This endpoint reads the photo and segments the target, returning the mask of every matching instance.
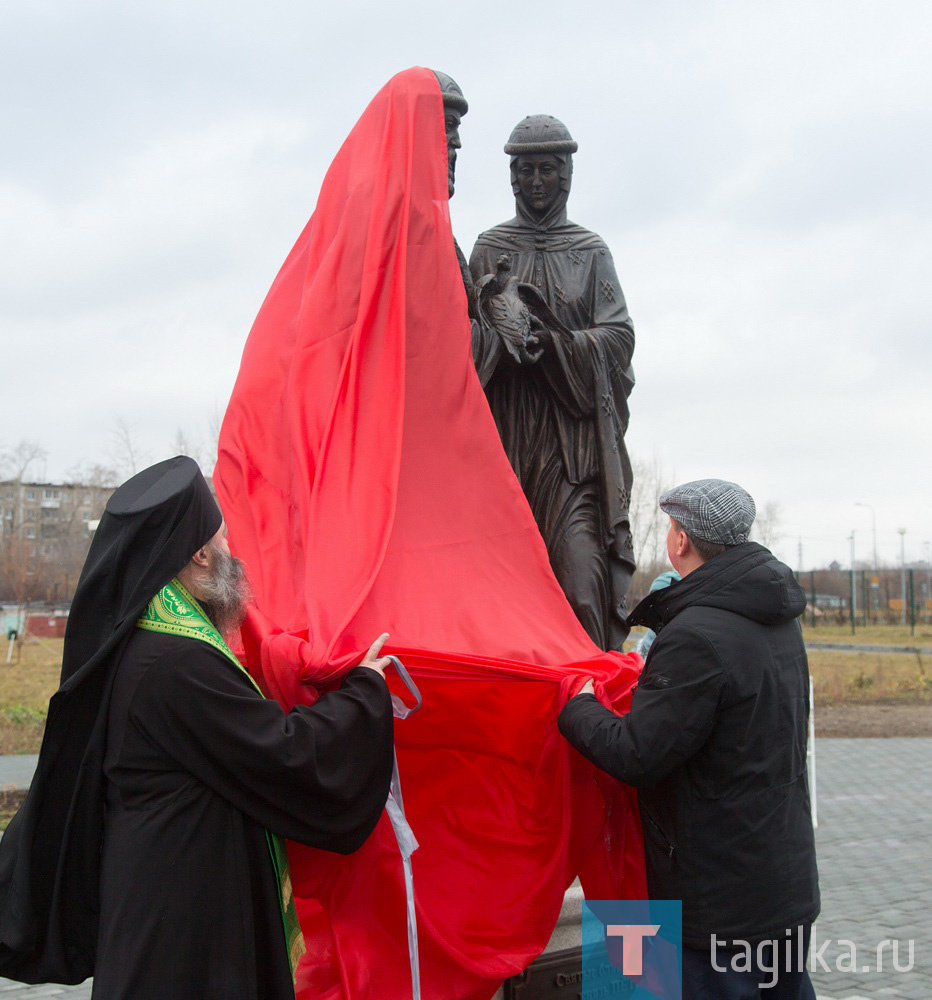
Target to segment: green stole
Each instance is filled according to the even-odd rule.
[[[203,641],[221,653],[246,676],[263,698],[261,690],[212,624],[196,600],[175,577],[153,597],[135,627],[151,631],[186,637]],[[284,839],[266,829],[266,835],[275,872],[288,955],[293,977],[299,960],[306,949],[302,931],[297,916],[289,870],[287,854]]]

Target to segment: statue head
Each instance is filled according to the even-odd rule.
[[[512,188],[517,200],[532,216],[541,219],[551,215],[554,209],[561,211],[565,206],[571,185],[572,173],[572,155],[579,147],[563,123],[550,115],[533,115],[525,118],[515,126],[503,150],[511,156]]]
[[[457,155],[456,151],[462,146],[459,135],[459,127],[462,116],[468,111],[468,104],[458,84],[448,75],[440,71],[433,70],[441,88],[444,114],[444,124],[446,136],[448,157],[448,178],[449,196],[453,196],[454,190],[455,166]]]

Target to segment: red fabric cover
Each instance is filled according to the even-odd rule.
[[[257,604],[243,630],[244,655],[257,680],[286,707],[315,701],[383,630],[423,691],[423,710],[395,727],[406,812],[421,846],[413,858],[424,996],[432,998],[487,998],[504,978],[524,968],[547,944],[567,886],[578,873],[591,898],[643,898],[645,888],[640,830],[634,793],[591,768],[557,733],[556,718],[569,693],[594,674],[604,701],[624,710],[642,662],[634,655],[600,653],[579,625],[550,570],[545,546],[505,455],[473,366],[465,296],[450,225],[442,100],[434,73],[418,68],[399,73],[377,94],[338,153],[323,183],[316,211],[282,267],[253,326],[223,426],[215,481],[233,549],[247,563]],[[362,850],[346,858],[290,843],[292,877],[309,949],[297,976],[297,996],[388,1000],[410,996],[402,867],[387,815]]]

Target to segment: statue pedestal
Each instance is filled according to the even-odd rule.
[[[494,995],[493,1000],[576,1000],[581,994],[581,920],[583,891],[577,880],[567,890],[558,920],[549,942],[540,956],[523,972],[509,978]]]

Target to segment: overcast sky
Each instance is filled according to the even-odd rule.
[[[780,504],[782,537],[774,547],[792,566],[817,566],[848,561],[853,528],[859,559],[870,555],[873,506],[880,560],[898,563],[902,526],[907,561],[927,558],[931,541],[932,333],[932,7],[919,0],[617,1],[509,5],[258,0],[8,0],[0,6],[0,366],[0,448],[31,438],[49,453],[29,474],[60,479],[81,462],[111,465],[126,459],[113,431],[122,421],[144,463],[173,455],[178,433],[203,450],[229,395],[249,328],[268,287],[312,210],[325,168],[369,100],[392,74],[413,64],[440,68],[457,78],[469,101],[452,210],[455,231],[467,254],[478,232],[514,214],[503,142],[518,119],[540,111],[561,117],[579,142],[569,217],[601,234],[611,247],[638,336],[628,447],[636,461],[661,466],[668,481],[718,475],[739,481],[763,504]]]

